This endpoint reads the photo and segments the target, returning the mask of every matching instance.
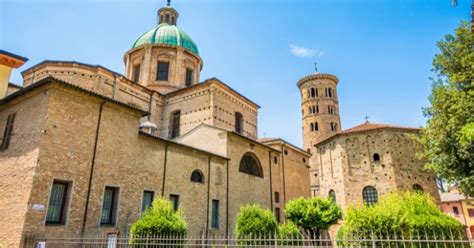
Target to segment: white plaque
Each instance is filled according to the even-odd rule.
[[[42,204],[33,204],[32,209],[32,210],[39,211],[43,211],[44,209],[44,205]]]

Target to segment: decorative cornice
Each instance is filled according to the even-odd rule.
[[[326,79],[334,81],[336,84],[340,81],[339,80],[335,75],[324,73],[317,73],[315,74],[314,74],[304,77],[298,81],[297,86],[300,87],[301,87],[301,85],[309,81],[320,79]]]

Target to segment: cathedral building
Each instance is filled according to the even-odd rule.
[[[416,128],[366,122],[354,127],[345,130],[341,130],[337,89],[339,80],[335,75],[320,73],[316,73],[300,79],[298,84],[301,94],[303,145],[304,149],[313,154],[309,160],[310,170],[311,191],[313,196],[331,197],[345,210],[349,206],[362,203],[371,204],[378,202],[379,196],[394,190],[415,190],[429,193],[435,200],[439,201],[439,195],[436,182],[436,176],[424,169],[425,161],[416,158],[417,149],[413,141],[412,137],[418,134],[420,130]]]
[[[1,75],[0,116],[0,174],[0,218],[3,224],[0,228],[0,246],[15,247],[25,245],[26,240],[37,237],[61,236],[80,237],[102,233],[127,234],[131,226],[150,205],[155,197],[169,198],[176,209],[182,207],[191,235],[229,235],[233,233],[237,215],[242,205],[255,203],[272,210],[279,221],[284,221],[283,206],[291,199],[310,196],[309,165],[310,153],[279,138],[261,139],[257,135],[259,105],[216,78],[200,81],[200,74],[203,64],[197,45],[178,25],[179,13],[169,5],[158,10],[157,26],[131,42],[132,46],[124,55],[125,73],[121,74],[101,66],[71,61],[56,61],[46,60],[22,72],[23,84],[21,88],[8,83],[9,72],[23,64],[27,59],[4,51],[0,52]]]

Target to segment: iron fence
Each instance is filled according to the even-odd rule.
[[[253,247],[374,247],[413,248],[423,247],[446,248],[456,247],[465,248],[474,248],[474,241],[466,238],[461,238],[455,239],[440,235],[438,236],[433,236],[429,239],[424,239],[422,235],[412,235],[408,236],[394,235],[377,235],[374,233],[367,237],[358,237],[354,235],[343,239],[333,238],[326,234],[318,235],[300,235],[292,237],[280,237],[276,235],[240,237],[231,237],[207,235],[189,236],[165,235],[153,235],[137,237],[118,236],[117,234],[113,234],[101,235],[93,237],[90,236],[81,238],[77,237],[45,237],[35,238],[34,247],[49,248],[53,247],[88,248],[104,247],[105,248],[126,248],[178,247]]]

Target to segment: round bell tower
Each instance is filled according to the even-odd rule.
[[[334,75],[322,73],[314,73],[299,80],[297,86],[299,87],[301,95],[302,121],[303,143],[304,149],[312,154],[309,162],[310,168],[311,191],[313,196],[319,195],[319,162],[316,149],[314,145],[326,138],[331,136],[341,130],[337,92],[338,78]]]

